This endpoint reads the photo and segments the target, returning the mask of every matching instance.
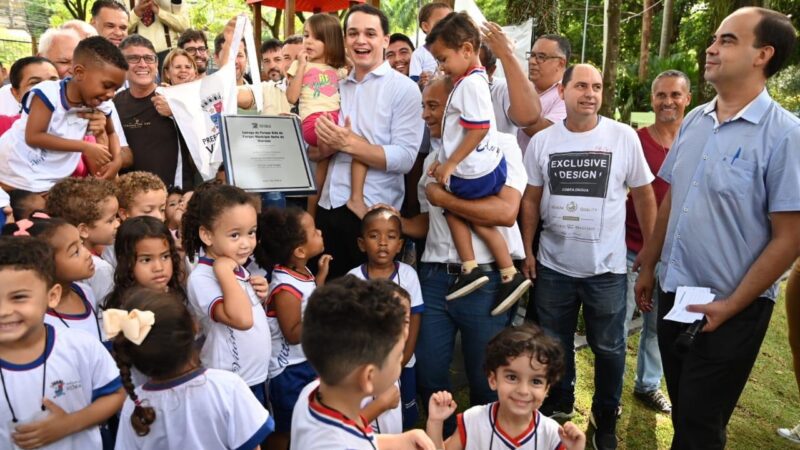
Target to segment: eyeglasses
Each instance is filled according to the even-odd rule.
[[[156,61],[156,56],[151,54],[146,55],[126,55],[125,60],[130,64],[137,64],[141,61],[144,60],[145,63],[150,64],[154,64]]]
[[[194,55],[198,53],[202,54],[207,53],[208,49],[208,48],[204,46],[199,46],[201,47],[185,47],[182,49],[191,55]]]
[[[538,63],[543,63],[550,59],[566,59],[562,56],[551,56],[544,53],[525,52],[526,59],[535,58]]]

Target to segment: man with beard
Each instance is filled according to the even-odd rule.
[[[282,45],[281,41],[273,38],[262,43],[260,50],[262,66],[261,68],[262,80],[271,80],[276,82],[282,80],[285,76],[285,72],[283,62]]]
[[[286,84],[281,42],[276,39],[271,39],[264,42],[261,47],[262,69],[262,83],[263,109],[261,115],[277,115],[291,113],[292,107],[286,97]],[[255,107],[255,100],[249,85],[245,85],[238,88],[237,101],[239,108],[246,111],[253,111]]]
[[[204,77],[207,73],[208,69],[208,49],[207,40],[205,34],[201,31],[193,29],[188,29],[179,36],[177,45],[193,57],[197,67],[197,79]]]

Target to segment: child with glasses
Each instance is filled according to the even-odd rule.
[[[79,116],[81,112],[97,109],[109,117],[113,109],[111,100],[124,81],[128,65],[118,48],[102,37],[91,37],[80,42],[74,51],[72,71],[73,77],[58,81],[44,81],[29,91],[23,99],[23,115],[0,139],[0,186],[6,190],[21,189],[37,193],[47,191],[58,181],[71,175],[76,169],[83,154],[91,174],[105,178],[115,175],[121,166],[120,145],[111,120],[106,121],[107,144],[84,139],[89,121]]]

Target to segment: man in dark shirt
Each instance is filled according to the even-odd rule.
[[[129,65],[127,76],[129,88],[116,95],[114,99],[130,148],[130,152],[123,152],[123,171],[143,170],[151,172],[159,176],[167,186],[193,187],[197,178],[197,172],[176,123],[171,116],[171,112],[163,96],[156,94],[157,57],[152,44],[149,40],[138,35],[130,35],[119,45]]]

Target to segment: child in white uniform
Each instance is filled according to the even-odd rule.
[[[321,254],[324,250],[323,236],[309,213],[297,208],[269,208],[261,215],[261,248],[273,269],[267,305],[267,316],[272,338],[272,353],[269,364],[269,395],[276,426],[275,432],[270,438],[270,449],[288,449],[292,414],[300,392],[305,386],[316,378],[316,373],[306,359],[300,341],[302,330],[302,317],[309,298],[318,285],[324,285],[329,267],[330,255],[321,256],[318,263],[318,270],[316,279],[306,265],[308,260]]]
[[[0,139],[0,183],[6,190],[21,189],[33,192],[45,192],[59,180],[72,175],[83,155],[86,159],[92,174],[108,178],[115,176],[121,165],[119,140],[111,120],[107,120],[106,131],[108,145],[83,140],[87,130],[88,120],[77,115],[90,109],[98,109],[109,117],[114,107],[110,101],[124,81],[128,65],[119,49],[104,38],[97,36],[82,40],[75,49],[73,56],[72,78],[58,81],[44,81],[29,91],[23,99],[23,115]]]
[[[413,53],[409,68],[409,77],[416,82],[421,82],[421,86],[426,83],[437,69],[438,63],[425,45],[420,45]],[[438,22],[452,11],[452,8],[446,3],[442,1],[434,1],[423,5],[418,14],[418,24],[423,33],[428,34]]]
[[[0,402],[0,441],[8,448],[80,449],[97,450],[103,448],[98,425],[120,410],[124,397],[118,370],[110,355],[97,339],[88,338],[84,332],[66,328],[59,329],[44,323],[45,311],[59,301],[62,287],[56,282],[52,251],[46,243],[36,238],[0,236],[0,303],[4,312],[0,337],[0,382],[4,398]],[[64,416],[56,418],[53,414],[70,414],[71,426],[67,426]],[[81,430],[70,434],[69,429]]]
[[[118,205],[115,185],[111,181],[95,178],[67,178],[55,184],[50,190],[46,200],[47,212],[53,216],[62,218],[78,228],[83,244],[92,254],[95,271],[94,275],[85,281],[91,288],[97,303],[101,305],[114,286],[114,268],[99,256],[105,247],[113,244],[119,221],[117,217]]]
[[[271,351],[270,332],[261,296],[266,297],[268,288],[265,280],[260,284],[254,284],[248,271],[244,267],[256,247],[257,215],[252,198],[238,187],[225,185],[215,185],[197,191],[190,201],[182,223],[183,247],[188,258],[193,259],[202,247],[205,256],[199,256],[199,264],[189,275],[187,289],[190,307],[202,326],[205,339],[200,356],[205,367],[231,371],[241,376],[261,402],[266,405],[266,382]]]
[[[117,196],[119,208],[118,213],[120,220],[124,222],[129,218],[141,216],[150,216],[162,221],[165,221],[165,214],[167,195],[167,188],[159,177],[149,172],[143,171],[127,172],[116,179]],[[106,246],[101,256],[106,261],[114,268],[117,264],[115,246]]]
[[[505,184],[507,172],[505,159],[498,145],[495,121],[487,75],[479,60],[480,32],[466,13],[452,13],[438,22],[426,39],[427,45],[440,63],[440,68],[452,79],[454,86],[448,98],[442,125],[442,147],[439,151],[437,160],[429,169],[429,174],[459,198],[478,199],[497,194]],[[491,313],[498,316],[511,308],[532,283],[516,270],[504,238],[497,228],[473,224],[454,214],[447,213],[446,217],[458,255],[462,263],[462,273],[448,292],[446,299],[451,300],[465,296],[489,282],[488,276],[479,269],[472,244],[470,228],[484,241],[491,252],[501,276],[501,282]]]
[[[272,419],[241,378],[234,373],[198,366],[194,350],[195,322],[182,300],[171,293],[160,292],[144,288],[135,288],[125,301],[123,310],[109,309],[104,314],[104,328],[109,335],[114,336],[114,352],[128,397],[122,409],[116,446],[118,450],[141,449],[213,449],[255,449],[273,429]],[[130,375],[131,368],[135,368],[150,378],[142,386],[134,388]]]
[[[544,334],[538,326],[525,324],[520,326],[506,328],[490,341],[487,348],[485,365],[490,387],[497,392],[498,401],[486,405],[474,406],[457,417],[457,433],[443,441],[442,431],[443,423],[456,409],[457,405],[448,391],[436,392],[430,399],[427,432],[438,448],[449,450],[538,449],[583,450],[585,446],[585,434],[570,421],[560,427],[556,421],[541,414],[538,410],[545,398],[550,386],[558,380],[564,370],[563,351],[557,342]]]
[[[357,239],[360,249],[366,253],[368,262],[353,269],[348,273],[364,280],[377,279],[386,279],[403,288],[405,300],[410,303],[409,333],[404,346],[403,368],[399,382],[401,394],[402,423],[397,427],[389,427],[393,430],[411,429],[418,419],[418,408],[416,402],[416,380],[414,351],[419,331],[424,305],[419,280],[416,272],[410,265],[394,260],[403,247],[402,231],[399,217],[387,208],[378,207],[371,210],[362,219],[361,237]]]
[[[184,278],[182,271],[182,259],[178,252],[170,230],[164,222],[149,216],[137,216],[124,221],[118,230],[114,245],[118,260],[114,275],[115,283],[114,289],[105,300],[103,308],[120,308],[127,292],[136,287],[144,287],[163,292],[171,292],[185,298],[185,292],[181,282]]]
[[[33,236],[48,244],[54,253],[55,273],[55,281],[61,286],[59,300],[48,308],[44,319],[46,323],[58,329],[75,329],[84,331],[100,342],[107,340],[101,330],[98,317],[97,302],[90,287],[78,281],[90,278],[94,273],[94,266],[91,253],[82,243],[78,229],[61,218],[50,218],[42,213],[34,213],[31,219],[24,220],[15,224],[15,235],[28,235]]]
[[[361,400],[367,396],[378,396],[391,387],[400,375],[403,346],[407,331],[404,309],[401,302],[386,284],[362,281],[350,275],[318,288],[310,297],[303,319],[302,347],[308,360],[321,378],[308,386],[301,392],[293,413],[291,436],[292,448],[307,450],[332,449],[374,450],[381,447],[433,448],[430,440],[418,429],[398,435],[374,435],[371,426],[361,414]]]

